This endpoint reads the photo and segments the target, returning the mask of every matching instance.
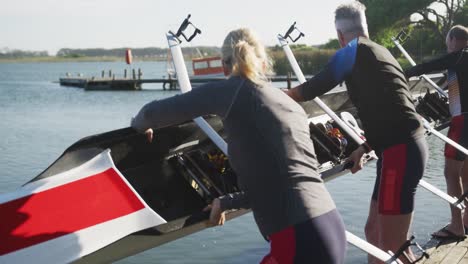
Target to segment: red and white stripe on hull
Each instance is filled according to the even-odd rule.
[[[63,263],[72,261],[96,251],[132,233],[167,222],[152,210],[141,198],[114,165],[110,155],[110,150],[106,150],[83,165],[57,175],[30,183],[11,193],[0,195],[0,263]]]

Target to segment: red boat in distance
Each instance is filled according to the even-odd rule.
[[[192,59],[193,75],[197,77],[206,77],[210,78],[215,77],[223,77],[225,76],[223,67],[221,57],[217,56],[213,57],[209,57],[199,58]]]

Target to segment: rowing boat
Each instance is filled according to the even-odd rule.
[[[106,150],[110,150],[110,156],[116,168],[151,209],[168,222],[130,234],[101,249],[80,258],[77,262],[109,262],[124,258],[188,235],[206,228],[207,213],[202,209],[209,204],[213,198],[231,192],[238,191],[236,176],[222,152],[193,121],[155,130],[156,140],[149,144],[144,135],[139,134],[130,127],[92,136],[80,140],[68,148],[56,161],[40,174],[24,185],[24,187],[39,181],[53,178],[84,164]],[[346,173],[345,162],[347,156],[356,147],[348,135],[342,132],[349,143],[344,148],[337,143],[336,138],[329,137],[320,124],[328,123],[329,118],[322,114],[318,106],[310,102],[302,105],[311,118],[311,136],[321,165],[320,172],[325,182]],[[320,98],[337,113],[345,111],[354,112],[345,91],[328,93]],[[225,136],[221,120],[215,116],[204,117],[213,129],[223,137]],[[238,210],[227,213],[228,220],[249,212],[246,210]],[[436,121],[440,124],[444,123],[442,117]]]

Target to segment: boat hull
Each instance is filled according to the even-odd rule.
[[[155,212],[167,221],[167,223],[132,234],[76,261],[80,263],[93,263],[112,262],[169,242],[207,228],[208,213],[203,211],[213,198],[226,193],[239,190],[234,172],[230,169],[227,160],[222,173],[212,168],[215,162],[207,157],[220,151],[193,121],[155,130],[156,140],[148,144],[146,137],[131,128],[125,128],[84,138],[71,146],[49,167],[29,182],[50,177],[79,166],[91,159],[106,149],[110,149],[112,160],[117,168],[140,196]],[[326,140],[317,145],[317,141],[326,136],[313,134],[319,161],[321,162],[320,171],[324,182],[347,173],[345,159],[356,146],[348,138],[349,144],[339,157],[328,157],[330,150],[322,151],[328,146]],[[347,111],[355,115],[355,110],[345,90],[340,89],[320,97],[335,112]],[[301,105],[312,119],[325,114],[314,102],[306,102]],[[221,118],[207,115],[206,120],[221,136],[225,137]],[[233,219],[250,211],[238,210],[227,213],[227,219]],[[223,178],[222,185],[217,179]]]

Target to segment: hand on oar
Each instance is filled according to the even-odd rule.
[[[212,226],[223,225],[225,222],[225,214],[221,209],[221,205],[220,201],[217,197],[216,199],[214,199],[211,205],[209,205],[203,209],[203,211],[207,211],[211,210],[210,215],[210,217],[208,221],[208,224]]]
[[[360,146],[355,150],[353,151],[349,157],[347,162],[352,163],[353,163],[353,165],[350,169],[350,170],[353,174],[362,169],[363,167],[363,156],[365,153],[365,149],[361,146]]]

